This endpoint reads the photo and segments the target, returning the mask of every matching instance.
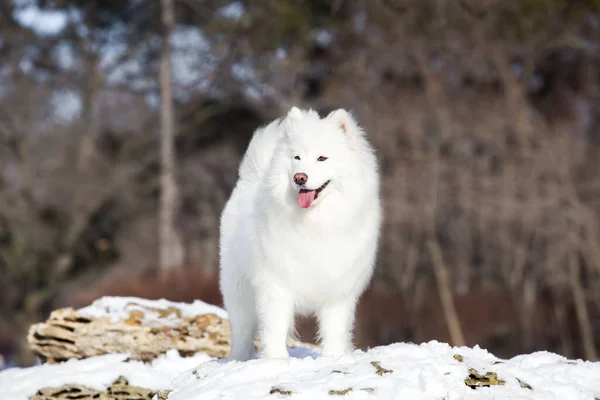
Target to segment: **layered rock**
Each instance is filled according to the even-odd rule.
[[[100,400],[151,400],[155,393],[147,389],[130,386],[127,380],[123,377],[120,377],[104,391],[92,389],[79,385],[65,385],[55,388],[44,388],[39,390],[34,396],[30,397],[30,400],[85,400],[89,399]],[[158,398],[166,399],[167,395],[163,392]]]
[[[183,318],[176,308],[158,311],[166,318],[173,316],[177,318],[172,324],[159,326],[147,326],[143,321],[146,312],[136,309],[131,312],[128,318],[116,321],[106,317],[90,318],[71,308],[55,310],[46,322],[33,325],[29,331],[28,340],[31,350],[45,362],[52,363],[63,361],[73,358],[81,359],[109,353],[130,353],[132,360],[151,361],[170,349],[176,349],[183,355],[189,355],[199,352],[205,352],[211,356],[219,358],[227,356],[230,346],[229,325],[227,320],[214,314],[197,315],[193,317]]]

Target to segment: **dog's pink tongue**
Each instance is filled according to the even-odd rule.
[[[298,193],[297,201],[298,205],[302,208],[306,208],[310,207],[310,206],[314,200],[316,194],[316,190],[300,190],[299,195]]]

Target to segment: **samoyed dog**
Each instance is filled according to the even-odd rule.
[[[382,217],[377,160],[364,132],[349,113],[341,108],[322,119],[314,110],[305,111],[293,107],[286,116],[256,131],[239,168],[239,179],[222,213],[220,232],[220,286],[232,330],[232,349],[228,360],[246,360],[255,357],[254,340],[258,332],[262,358],[280,358],[289,357],[286,343],[288,334],[293,332],[295,314],[317,314],[322,356],[340,356],[352,350],[352,330],[357,300],[369,283],[374,267]]]

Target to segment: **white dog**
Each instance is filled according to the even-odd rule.
[[[274,358],[288,357],[286,337],[293,329],[295,313],[303,314],[316,313],[323,356],[339,356],[352,350],[352,330],[357,300],[369,283],[374,268],[381,221],[379,182],[376,157],[364,133],[349,113],[341,108],[322,119],[313,111],[302,111],[294,106],[285,117],[257,130],[240,165],[238,182],[222,214],[220,246],[221,270],[220,285],[232,332],[232,349],[229,359],[246,360],[254,356],[254,338],[258,331],[263,357]]]

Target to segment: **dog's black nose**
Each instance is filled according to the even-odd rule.
[[[308,178],[309,177],[305,174],[303,173],[296,173],[293,178],[295,183],[300,186],[304,185],[306,182]]]

